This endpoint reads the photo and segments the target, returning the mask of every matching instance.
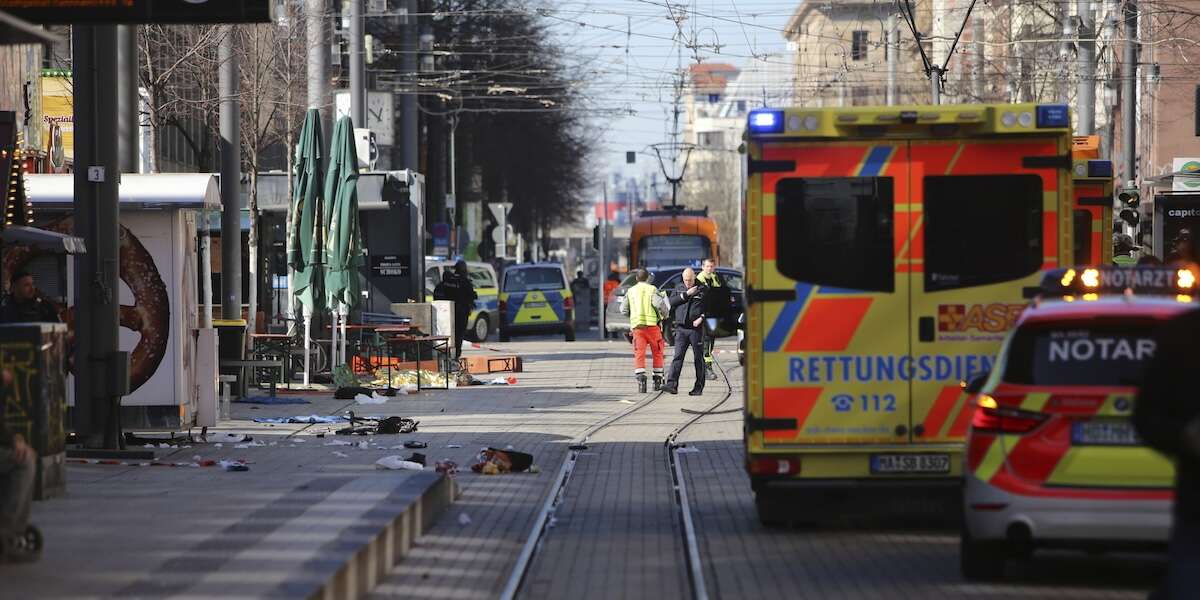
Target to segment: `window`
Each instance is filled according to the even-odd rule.
[[[1092,252],[1092,213],[1086,209],[1075,209],[1073,213],[1073,249],[1074,265],[1092,264],[1091,256]]]
[[[851,106],[867,106],[872,104],[871,99],[872,88],[865,86],[854,86],[851,91]]]
[[[710,257],[710,242],[706,237],[697,235],[651,235],[642,238],[638,244],[638,260],[641,265],[685,265]]]
[[[857,30],[852,32],[852,42],[851,57],[853,61],[859,61],[867,59],[868,31]]]
[[[1022,329],[1015,334],[1006,361],[1004,381],[1017,384],[1056,385],[1139,386],[1144,368],[1153,357],[1156,346],[1152,333],[1155,329],[1155,322],[1121,320],[1117,322],[1100,322],[1078,327],[1043,327]]]
[[[718,131],[716,132],[703,132],[699,133],[699,142],[701,147],[719,147],[723,146],[723,132]]]
[[[504,292],[517,292],[561,290],[567,287],[560,269],[552,267],[533,267],[529,268],[511,269],[505,273]]]
[[[844,288],[885,292],[894,291],[895,276],[893,262],[893,178],[853,178],[822,178],[784,179],[776,187],[776,241],[777,267],[782,274],[797,281]]]
[[[496,287],[495,281],[490,270],[481,266],[468,265],[468,272],[469,278],[474,288],[491,288]]]
[[[1038,271],[1043,261],[1042,218],[1042,182],[1038,175],[988,175],[984,176],[930,176],[924,178],[925,251],[924,280],[926,291],[957,289],[1019,279]]]

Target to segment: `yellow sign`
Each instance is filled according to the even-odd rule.
[[[72,100],[73,96],[72,81],[70,77],[54,76],[42,76],[42,140],[51,140],[51,123],[55,124],[60,128],[64,156],[67,161],[73,162],[73,109]]]

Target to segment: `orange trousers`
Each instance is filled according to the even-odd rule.
[[[632,329],[635,367],[635,374],[645,373],[646,362],[645,353],[648,346],[652,355],[653,373],[662,374],[664,365],[664,349],[665,343],[659,326],[644,326]]]

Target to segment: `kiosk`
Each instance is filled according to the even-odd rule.
[[[197,225],[202,211],[219,211],[221,207],[216,177],[210,174],[125,174],[120,183],[120,297],[121,350],[130,352],[130,394],[122,399],[122,423],[125,428],[178,430],[197,424],[198,410],[216,405],[217,362],[214,336],[209,328],[201,329],[197,268],[199,263]],[[73,231],[73,175],[27,175],[27,189],[41,228],[62,233]],[[75,284],[71,262],[67,259],[65,281],[38,280],[38,284],[57,291],[47,295],[65,298],[64,321],[71,325]],[[5,253],[5,272],[63,258],[44,256],[36,247]],[[72,405],[74,377],[68,378],[68,400]],[[55,269],[37,269],[35,273],[53,273]]]

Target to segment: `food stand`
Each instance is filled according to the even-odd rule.
[[[215,176],[207,174],[122,175],[120,187],[120,287],[121,349],[130,353],[130,394],[122,398],[122,422],[125,428],[177,430],[195,424],[201,406],[216,406],[216,380],[215,337],[210,329],[201,329],[197,269],[200,262],[197,224],[201,211],[220,211],[219,191]],[[73,227],[73,175],[27,175],[27,190],[41,229],[70,234]],[[5,272],[11,272],[43,257],[35,247],[5,253]],[[68,259],[66,281],[46,282],[47,287],[60,286],[69,305],[73,303],[75,282]],[[62,314],[69,325],[73,320],[73,310],[68,306]],[[73,400],[73,377],[68,380],[68,398]]]

